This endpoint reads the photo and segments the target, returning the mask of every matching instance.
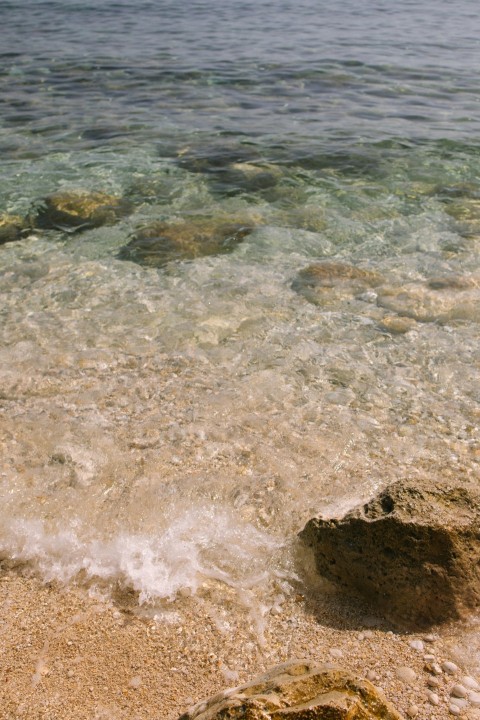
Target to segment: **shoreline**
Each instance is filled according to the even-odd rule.
[[[8,568],[0,576],[2,659],[0,674],[0,703],[8,720],[93,720],[175,720],[192,705],[217,692],[246,682],[273,666],[290,659],[303,658],[336,664],[371,680],[404,716],[417,706],[417,717],[443,720],[452,716],[448,708],[451,687],[467,674],[477,679],[474,647],[470,658],[456,641],[462,630],[454,624],[424,633],[399,633],[382,620],[324,588],[309,597],[293,594],[276,613],[266,619],[265,642],[262,648],[245,618],[230,616],[205,598],[187,598],[171,604],[172,612],[159,620],[137,612],[128,593],[113,600],[87,594],[81,587],[62,587]],[[439,663],[449,660],[459,665],[457,673],[439,675],[438,705],[432,705],[426,696],[429,691],[425,655],[434,655]],[[461,716],[477,720],[480,710],[471,707]],[[408,680],[399,676],[399,667],[411,670]]]

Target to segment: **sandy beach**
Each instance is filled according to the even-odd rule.
[[[470,654],[456,641],[462,634],[458,627],[443,628],[441,633],[409,634],[398,632],[363,608],[346,603],[326,588],[318,589],[310,598],[298,593],[286,601],[278,613],[267,617],[264,641],[259,640],[247,619],[224,621],[209,603],[207,590],[202,598],[184,600],[180,612],[166,612],[154,620],[144,608],[140,615],[134,598],[120,592],[114,599],[99,598],[81,588],[62,588],[25,575],[24,571],[4,569],[0,580],[1,626],[0,701],[4,720],[174,720],[197,701],[227,687],[235,686],[287,659],[307,657],[341,665],[364,677],[368,675],[400,712],[408,715],[416,705],[418,718],[440,719],[452,717],[449,708],[451,687],[466,675],[475,676],[475,643],[470,640]],[[438,706],[428,700],[430,674],[425,668],[430,654],[440,663],[448,660],[459,665],[453,675],[444,672],[438,676]],[[479,718],[480,711],[471,707],[462,714],[469,718]],[[402,667],[411,669],[415,679],[401,679]]]

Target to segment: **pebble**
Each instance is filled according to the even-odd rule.
[[[427,678],[427,684],[428,686],[433,688],[437,688],[440,686],[440,682],[437,677],[433,676],[431,676]]]
[[[455,674],[458,670],[458,666],[454,663],[450,661],[446,661],[442,663],[441,667],[444,672],[451,675]]]
[[[424,656],[424,660],[427,662],[434,662],[435,660],[435,655],[431,654],[425,654]]]
[[[469,692],[468,697],[469,700],[473,707],[480,707],[480,693],[478,692]]]
[[[473,678],[469,676],[465,676],[461,678],[461,680],[462,684],[466,687],[472,690],[476,691],[480,691],[480,684]]]
[[[411,705],[407,710],[407,715],[412,718],[413,718],[418,714],[419,710],[418,706],[416,705]]]
[[[435,635],[431,634],[428,634],[423,636],[424,641],[429,643],[433,643],[437,639]]]
[[[331,655],[334,657],[339,658],[343,656],[343,653],[341,649],[337,648],[331,648],[329,651],[330,655]]]
[[[379,675],[374,671],[373,670],[369,670],[366,675],[367,679],[371,682],[374,682],[378,680],[379,679]]]
[[[434,663],[427,662],[424,669],[434,675],[442,675],[443,673],[442,669],[438,663],[432,662]]]
[[[455,684],[452,688],[450,693],[452,697],[459,698],[463,698],[467,697],[467,690],[463,685],[459,684]]]
[[[460,715],[462,711],[461,708],[460,708],[456,705],[451,704],[449,707],[449,712],[454,715]]]
[[[416,678],[416,674],[413,669],[405,666],[401,666],[396,669],[396,673],[398,678],[402,681],[406,683],[413,683]]]
[[[432,705],[439,705],[440,701],[438,694],[437,694],[433,692],[427,692],[427,697],[429,701]]]
[[[424,648],[424,645],[422,641],[417,639],[418,640],[412,640],[409,644],[411,648],[423,653]]]
[[[461,710],[463,710],[467,708],[469,704],[468,700],[460,698],[451,697],[450,699],[450,703],[451,707],[453,705],[457,707]]]

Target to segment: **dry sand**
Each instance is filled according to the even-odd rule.
[[[0,578],[1,619],[0,624],[0,720],[174,720],[193,703],[222,689],[242,683],[275,664],[292,658],[309,657],[320,662],[334,662],[365,676],[368,671],[378,673],[374,682],[405,715],[413,704],[418,706],[417,718],[449,718],[448,702],[450,688],[466,674],[475,675],[476,642],[470,643],[471,655],[455,640],[461,630],[452,626],[428,637],[395,632],[379,619],[365,614],[368,610],[351,605],[326,591],[318,591],[309,599],[298,593],[285,602],[280,612],[267,616],[264,644],[260,644],[247,615],[229,621],[229,610],[216,609],[205,590],[204,598],[185,598],[172,605],[171,611],[156,619],[147,612],[139,616],[134,597],[119,592],[112,600],[93,596],[84,589],[45,584],[20,569],[3,569]],[[427,699],[429,673],[425,669],[425,654],[433,654],[441,662],[448,659],[460,665],[457,676],[439,675],[439,706],[433,706]],[[410,683],[399,680],[396,668],[407,666],[416,673],[416,679]],[[423,639],[424,648],[421,652],[409,646],[413,639]],[[480,710],[468,709],[467,717],[480,718]]]

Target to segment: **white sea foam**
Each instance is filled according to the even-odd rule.
[[[87,580],[116,581],[137,591],[140,604],[157,600],[173,600],[179,593],[183,595],[195,594],[204,581],[217,581],[233,588],[244,605],[252,603],[253,589],[267,585],[272,573],[266,571],[282,544],[273,536],[257,529],[253,525],[239,522],[234,513],[226,510],[196,508],[187,511],[173,520],[166,529],[150,535],[138,533],[120,532],[108,539],[92,533],[79,523],[68,528],[49,530],[44,522],[39,520],[14,520],[4,525],[0,545],[0,552],[11,559],[31,564],[48,581],[53,580],[68,583],[81,573]]]

